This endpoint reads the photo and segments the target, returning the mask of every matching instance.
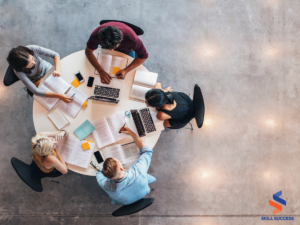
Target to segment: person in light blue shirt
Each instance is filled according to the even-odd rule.
[[[139,137],[127,127],[122,128],[121,128],[120,132],[130,135],[134,140],[140,150],[140,157],[136,164],[130,168],[131,169],[125,172],[122,165],[117,159],[113,158],[107,158],[103,165],[103,169],[96,174],[96,178],[99,185],[106,193],[110,196],[112,204],[125,205],[131,204],[141,199],[150,192],[149,184],[156,181],[156,178],[146,173],[150,165],[153,150],[146,146],[144,144]]]

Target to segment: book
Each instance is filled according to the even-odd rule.
[[[98,53],[97,58],[98,61],[101,66],[106,73],[113,77],[116,77],[116,73],[123,69],[125,69],[127,66],[128,60],[127,58],[123,58],[118,56],[114,56],[106,54],[102,54]],[[97,72],[96,68],[94,74],[99,75],[98,70]]]
[[[65,81],[65,80],[60,77],[54,77],[52,74],[45,80],[44,84],[40,85],[39,88],[40,90],[44,91],[57,93],[61,94],[65,94],[71,87],[72,86]],[[36,100],[49,111],[51,111],[55,105],[59,102],[60,99],[58,98],[52,98],[34,95],[33,98]]]
[[[140,156],[140,152],[139,149],[135,143],[136,142],[129,142],[131,143],[122,144],[118,144],[106,147],[101,150],[104,161],[105,160],[108,158],[115,158],[119,160],[123,165],[126,164],[128,164],[138,160]]]
[[[85,120],[82,124],[75,129],[74,132],[78,138],[82,141],[85,138],[95,130],[95,127],[87,120]]]
[[[83,168],[87,168],[90,162],[92,154],[93,154],[95,144],[90,142],[89,143],[90,149],[83,151],[81,144],[82,144],[88,141],[81,141],[77,138],[75,136],[69,135],[63,139],[58,142],[57,148],[60,152],[63,158],[67,163],[75,165]]]
[[[73,87],[71,87],[70,91],[66,94],[70,97],[73,96],[73,100],[71,103],[67,103],[63,102],[60,104],[59,109],[63,112],[69,115],[74,118],[75,118],[78,113],[82,107],[82,106],[88,98],[89,97],[79,90]]]
[[[156,73],[143,71],[137,70],[136,71],[132,88],[129,99],[144,102],[145,102],[145,95],[147,91],[153,88],[157,81],[158,74]]]
[[[123,133],[119,133],[120,128],[126,123],[125,115],[125,111],[121,111],[117,113],[105,118],[102,118],[92,123],[96,129],[92,132],[93,137],[96,144],[97,148],[101,148],[124,139],[129,138],[129,136]]]
[[[66,126],[66,125],[70,123],[70,122],[62,112],[57,108],[54,110],[49,114],[48,115],[49,119],[52,121],[57,128],[59,130]]]

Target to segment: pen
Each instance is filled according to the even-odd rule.
[[[121,129],[120,131],[122,131],[126,124],[126,122]]]
[[[76,93],[75,93],[70,97],[73,98],[74,97]]]

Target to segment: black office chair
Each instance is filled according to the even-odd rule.
[[[144,32],[141,28],[127,22],[115,20],[102,20],[101,22],[100,20],[100,25],[104,24],[108,22],[119,22],[123,23],[128,26],[139,36],[144,34]]]
[[[146,198],[138,201],[129,205],[126,205],[121,207],[112,213],[112,214],[114,217],[118,217],[122,216],[129,215],[136,213],[146,208],[151,205],[154,201],[154,198]]]
[[[16,75],[11,67],[12,66],[8,66],[8,67],[5,74],[3,81],[3,82],[5,86],[9,86],[20,80]],[[32,98],[33,94],[33,93],[25,87],[24,86],[24,90],[27,91],[27,92]]]
[[[47,177],[57,177],[62,175],[59,171],[55,172],[47,173],[42,172],[35,163],[33,160],[30,165],[29,165],[14,157],[11,160],[12,165],[15,170],[21,179],[30,187],[34,190],[38,192],[42,192],[43,190],[41,179]]]

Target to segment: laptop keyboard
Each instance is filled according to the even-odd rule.
[[[139,110],[140,113],[143,120],[143,123],[145,128],[147,132],[148,133],[152,133],[150,132],[156,131],[156,129],[149,109],[150,108],[147,108]]]
[[[142,124],[142,121],[139,114],[137,110],[130,110],[131,112],[131,114],[133,118],[135,125],[137,129],[138,135],[139,133],[139,137],[142,137],[146,135],[144,128]]]
[[[111,98],[115,98],[115,99],[119,98],[120,90],[120,89],[113,88],[100,86],[99,85],[95,85],[94,94],[94,95],[99,96],[101,96]]]

